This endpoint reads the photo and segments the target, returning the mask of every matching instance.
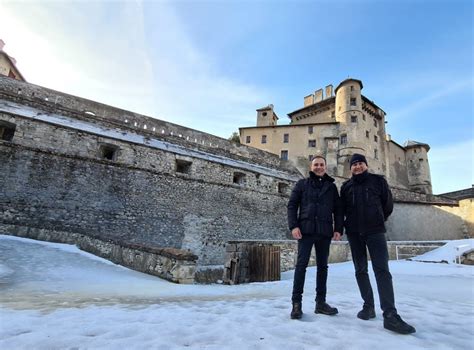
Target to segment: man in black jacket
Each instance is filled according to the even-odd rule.
[[[405,323],[397,313],[395,306],[392,278],[388,264],[389,257],[385,235],[386,229],[384,223],[393,211],[393,204],[391,191],[383,176],[369,173],[366,158],[360,154],[353,154],[350,161],[352,177],[341,186],[341,199],[343,204],[345,219],[344,225],[350,246],[354,265],[356,278],[364,304],[362,309],[356,316],[364,321],[375,317],[374,298],[368,274],[367,247],[370,254],[373,269],[375,274],[381,307],[383,311],[385,328],[402,334],[415,333],[415,328]]]
[[[313,246],[315,246],[317,267],[316,286],[316,304],[315,313],[334,315],[338,313],[337,308],[332,307],[326,303],[326,289],[329,249],[332,238],[339,240],[341,235],[343,217],[339,195],[333,178],[326,174],[326,160],[321,156],[315,156],[312,160],[308,179],[299,180],[292,191],[288,205],[288,220],[289,228],[293,237],[298,240],[298,253],[293,286],[291,319],[298,319],[302,318],[302,297],[306,270]]]

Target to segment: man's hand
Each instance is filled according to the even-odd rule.
[[[335,231],[333,235],[332,239],[336,241],[340,241],[342,236],[341,233],[340,233],[336,231]]]
[[[298,240],[302,238],[302,235],[300,229],[297,227],[295,228],[291,231],[291,233],[293,237],[294,238]]]

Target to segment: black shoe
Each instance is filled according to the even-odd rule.
[[[415,333],[416,331],[414,327],[410,325],[403,321],[399,315],[395,313],[393,313],[384,317],[384,328],[400,334],[408,334]]]
[[[376,316],[375,312],[374,307],[366,306],[364,305],[362,310],[358,312],[357,317],[360,319],[364,320],[368,320],[372,318],[375,318]]]
[[[293,302],[292,305],[292,310],[290,315],[291,319],[301,319],[303,314],[302,310],[302,306],[301,302]]]
[[[328,304],[325,302],[317,302],[316,306],[315,311],[316,314],[335,315],[338,313],[338,309],[334,307],[332,307]]]

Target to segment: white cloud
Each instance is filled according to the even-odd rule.
[[[253,118],[255,109],[271,102],[258,88],[235,80],[218,71],[212,58],[208,57],[192,42],[179,17],[170,4],[162,3],[121,2],[63,3],[4,3],[0,5],[0,32],[6,44],[5,50],[18,59],[18,66],[28,81],[51,88],[211,133],[226,137],[240,126],[249,126],[247,122],[250,113]]]
[[[429,153],[430,166],[433,190],[435,194],[459,190],[471,187],[474,182],[473,173],[474,175],[474,139],[465,141],[461,141],[457,143],[439,147],[433,146]]]

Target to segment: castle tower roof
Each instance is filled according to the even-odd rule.
[[[429,149],[430,151],[430,147],[428,144],[419,142],[418,141],[410,140],[409,140],[404,143],[404,147],[407,148],[420,147],[424,147],[428,153]]]

